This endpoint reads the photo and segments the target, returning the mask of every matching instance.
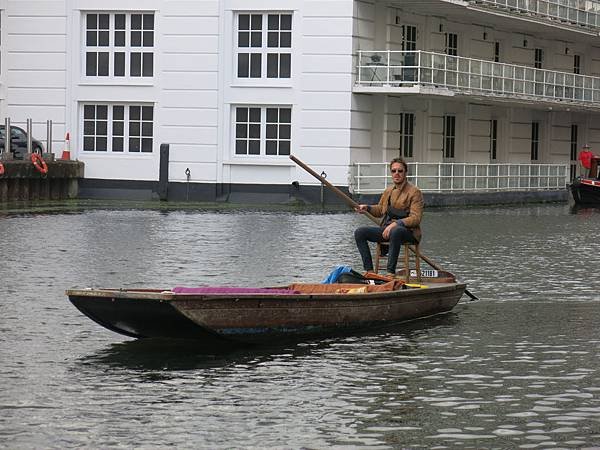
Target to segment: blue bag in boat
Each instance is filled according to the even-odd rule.
[[[352,269],[348,266],[338,266],[320,283],[325,284],[330,284],[335,283],[342,274],[350,272]]]

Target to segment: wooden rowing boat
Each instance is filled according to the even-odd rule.
[[[318,284],[298,283],[276,288],[176,288],[171,290],[153,289],[72,289],[65,291],[71,302],[84,314],[99,324],[113,331],[136,338],[160,337],[165,338],[190,338],[203,340],[205,345],[215,347],[228,344],[256,344],[284,337],[305,337],[366,329],[409,321],[447,312],[453,309],[465,291],[466,284],[447,280],[409,287],[398,279],[380,285],[352,284]]]

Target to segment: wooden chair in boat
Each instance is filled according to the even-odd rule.
[[[414,249],[414,266],[416,274],[416,281],[421,284],[421,277],[420,260],[421,260],[419,244],[409,244],[403,244],[404,250],[404,274],[406,283],[410,282],[410,273],[411,251],[408,245],[412,245]],[[379,273],[380,269],[385,269],[385,264],[389,250],[389,242],[381,242],[376,244],[376,251],[374,269],[375,273]]]

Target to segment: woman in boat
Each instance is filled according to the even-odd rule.
[[[355,238],[359,252],[361,256],[364,269],[368,271],[373,271],[373,261],[368,242],[389,242],[389,250],[387,264],[387,272],[395,275],[399,252],[403,243],[414,244],[419,243],[421,236],[420,224],[424,205],[422,193],[418,188],[407,181],[408,166],[402,158],[394,158],[389,164],[393,185],[389,187],[383,192],[377,205],[360,204],[355,210],[360,213],[369,213],[376,217],[382,217],[381,226],[363,226],[355,229]]]

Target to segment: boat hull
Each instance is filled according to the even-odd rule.
[[[575,180],[570,186],[570,190],[575,203],[581,205],[595,205],[600,206],[600,181],[591,179],[585,179]]]
[[[466,289],[466,285],[459,283],[442,283],[431,287],[359,294],[240,295],[188,295],[156,290],[132,290],[88,289],[67,291],[70,301],[84,314],[99,324],[111,330],[131,337],[144,338],[149,337],[199,339],[208,345],[241,344],[252,344],[270,342],[277,338],[314,336],[374,328],[413,320],[447,312],[453,309]]]

